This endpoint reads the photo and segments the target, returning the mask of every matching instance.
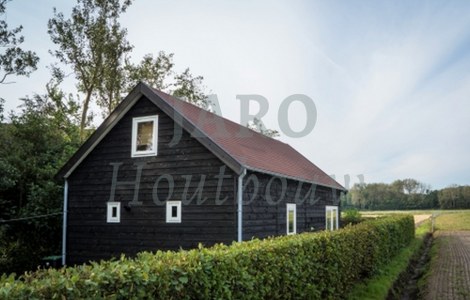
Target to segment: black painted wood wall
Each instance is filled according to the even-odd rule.
[[[297,203],[296,207],[297,225],[296,229],[297,233],[312,231],[325,230],[325,205],[338,205],[340,193],[340,191],[330,188],[322,186],[313,186],[308,183],[301,183],[295,180],[285,179],[285,189],[280,179],[274,176],[256,172],[248,172],[244,180],[243,232],[243,240],[249,240],[253,238],[265,238],[271,236],[285,235],[287,232],[287,203]],[[256,188],[250,176],[258,178],[258,188]],[[314,197],[310,197],[311,193],[314,193]]]
[[[174,122],[149,100],[142,97],[118,123],[76,169],[69,178],[67,242],[67,264],[74,264],[95,260],[104,259],[124,253],[131,255],[144,250],[192,248],[201,243],[208,246],[218,242],[230,243],[237,238],[237,221],[235,196],[237,176],[229,169],[225,167],[225,175],[232,176],[222,181],[220,199],[227,198],[222,204],[216,205],[215,201],[218,182],[216,178],[224,164],[188,133],[184,131],[180,142],[175,146],[169,148],[169,143],[173,137]],[[152,192],[155,182],[159,176],[165,174],[171,174],[175,181],[173,196],[170,200],[181,200],[188,176],[192,176],[188,191],[188,199],[196,191],[202,175],[206,175],[201,201],[207,197],[206,201],[198,204],[197,197],[188,204],[182,203],[182,223],[166,223],[166,206],[154,204]],[[158,142],[158,156],[149,157],[131,158],[132,118],[157,114],[159,115]],[[144,162],[139,189],[138,200],[142,202],[142,206],[132,206],[129,212],[124,207],[134,197],[134,185],[118,185],[114,199],[121,202],[121,223],[106,223],[106,209],[110,194],[113,169],[112,163],[123,163],[119,166],[118,181],[134,181],[137,173],[135,163]],[[168,185],[163,179],[158,186],[159,199],[165,199],[168,195]]]

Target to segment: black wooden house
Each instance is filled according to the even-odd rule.
[[[74,264],[117,256],[123,253],[131,255],[144,250],[162,250],[197,247],[199,243],[209,246],[215,243],[225,243],[314,230],[338,228],[339,196],[345,189],[329,176],[287,144],[264,136],[247,128],[140,83],[134,89],[83,145],[59,172],[59,176],[65,179],[64,202],[63,263]]]

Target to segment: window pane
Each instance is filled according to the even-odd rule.
[[[326,228],[327,230],[331,230],[332,229],[331,226],[331,212],[332,211],[328,210],[326,212]]]
[[[137,144],[136,142],[137,151],[149,151],[153,149],[153,121],[147,121],[145,122],[139,122],[137,128]]]
[[[172,210],[171,215],[174,219],[175,218],[177,217],[177,213],[178,207],[176,206],[172,206]]]
[[[331,211],[332,217],[332,223],[333,221],[332,228],[334,230],[338,229],[337,228],[336,223],[337,225],[337,210],[335,209]]]
[[[113,207],[112,208],[112,216],[113,218],[117,217],[117,207],[115,206]]]
[[[288,217],[288,232],[290,233],[294,232],[294,212],[293,210],[289,210]]]

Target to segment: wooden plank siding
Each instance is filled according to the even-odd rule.
[[[142,96],[73,171],[68,178],[67,247],[67,264],[71,265],[118,256],[122,253],[132,256],[141,251],[170,250],[196,248],[200,242],[209,247],[215,243],[230,243],[237,240],[237,185],[238,175],[209,150],[211,146],[205,146],[184,129],[179,143],[170,147],[174,132],[174,121],[152,102]],[[314,191],[314,196],[296,203],[297,233],[325,229],[325,205],[337,205],[340,191],[330,188],[303,183],[297,194],[300,182],[285,178],[286,188],[282,188],[281,179],[260,172],[248,171],[244,178],[243,203],[243,240],[286,234],[286,203],[295,203],[298,195],[301,201],[310,190]],[[154,156],[131,158],[132,118],[158,115],[158,154]],[[182,223],[166,223],[166,207],[162,201],[167,198],[170,188],[166,180],[160,181],[155,191],[155,183],[163,175],[171,175],[174,183],[172,195],[168,200],[182,200]],[[122,182],[116,186],[114,200],[121,203],[120,223],[107,223],[107,203],[110,199],[114,168],[118,168],[117,182]],[[141,175],[138,192],[137,206],[133,201],[135,194],[135,180],[140,167]],[[253,175],[258,180],[258,186],[246,183]],[[223,168],[225,177],[220,185],[218,176]],[[203,178],[201,199],[196,193]],[[219,193],[219,198],[226,201],[215,201]]]
[[[223,180],[220,191],[220,198],[227,197],[227,201],[216,205],[215,201],[218,183],[217,176],[224,164],[185,130],[179,143],[171,148],[168,144],[173,137],[174,121],[143,96],[113,128],[74,171],[68,179],[69,188],[67,222],[67,265],[119,256],[122,252],[130,256],[144,250],[192,248],[201,243],[208,246],[218,242],[230,243],[237,238],[237,213],[235,196],[237,175],[227,167],[224,174],[232,177]],[[201,199],[208,198],[200,204],[195,198],[191,203],[182,203],[182,223],[166,223],[166,206],[156,205],[153,200],[153,190],[156,179],[163,174],[170,174],[174,179],[174,191],[170,200],[182,200],[188,176],[192,175],[187,194],[190,199],[197,188],[202,175],[206,176]],[[158,156],[131,158],[132,118],[158,114]],[[113,169],[112,163],[123,163],[119,167],[117,181],[134,181],[137,173],[136,163],[144,163],[137,200],[143,203],[139,206],[131,206],[130,212],[124,208],[134,197],[134,185],[117,185],[114,201],[121,201],[121,223],[106,223],[107,203],[110,197]],[[168,194],[168,184],[162,179],[157,192],[160,199],[165,199]]]
[[[296,195],[300,182],[295,180],[285,179],[286,187],[283,192],[282,184],[279,178],[275,179],[270,175],[249,171],[244,179],[244,183],[245,187],[243,196],[244,200],[243,211],[243,240],[249,240],[253,238],[265,238],[271,236],[285,235],[287,231],[287,220],[286,215],[287,203],[296,203],[296,197],[298,197],[296,209],[297,221],[297,233],[315,230],[325,230],[325,205],[337,205],[340,193],[340,191],[319,185],[312,187],[315,195],[311,200],[310,198],[303,200],[313,185],[306,183],[301,183],[299,196]],[[256,189],[252,181],[248,180],[250,176],[256,176],[260,186]],[[271,184],[268,194],[266,191],[271,180]]]

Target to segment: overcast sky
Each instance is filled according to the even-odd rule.
[[[128,39],[134,46],[131,59],[137,63],[144,54],[162,51],[174,53],[177,70],[189,67],[194,74],[203,75],[209,92],[216,94],[224,117],[240,123],[240,103],[236,95],[260,94],[269,100],[269,110],[263,120],[267,127],[279,130],[278,111],[283,100],[293,94],[304,94],[313,99],[317,112],[315,127],[309,134],[299,138],[290,138],[281,132],[280,140],[291,145],[326,172],[335,176],[340,184],[347,185],[343,176],[351,176],[350,186],[361,174],[366,182],[391,182],[396,179],[414,178],[437,188],[455,184],[470,184],[470,1],[222,1],[160,1],[140,0],[134,2],[120,23],[128,29]],[[53,6],[68,15],[74,2],[46,0],[38,1],[14,0],[7,5],[7,20],[10,26],[22,24],[25,38],[24,48],[35,50],[41,59],[39,70],[29,78],[11,78],[16,84],[0,86],[0,96],[6,100],[6,110],[18,109],[19,98],[36,93],[44,94],[44,86],[50,76],[46,67],[53,61],[47,50],[55,49],[47,33],[47,21],[52,15]],[[313,118],[298,101],[289,108],[289,126],[296,131],[302,130],[308,118]],[[258,106],[252,105],[252,113],[256,112]]]

